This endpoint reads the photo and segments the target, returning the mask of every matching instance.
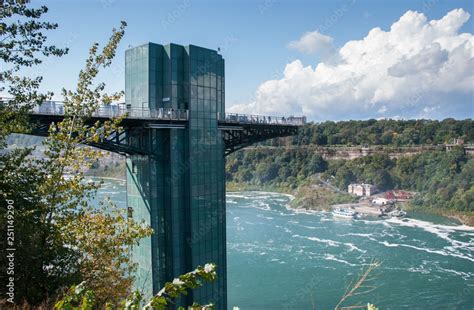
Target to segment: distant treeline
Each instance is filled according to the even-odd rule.
[[[377,120],[373,119],[360,121],[342,121],[338,122],[328,121],[320,123],[310,123],[301,128],[298,135],[291,138],[285,139],[286,144],[301,145],[389,145],[397,146],[412,145],[427,145],[451,143],[455,139],[462,139],[466,142],[474,142],[474,123],[473,119],[457,120],[449,118],[441,121],[433,120],[389,120],[391,119]],[[277,139],[264,143],[267,145],[278,145],[282,141]]]
[[[253,148],[237,152],[229,156],[226,161],[226,181],[258,186],[267,185],[294,189],[308,177],[316,173],[325,171],[328,167],[328,162],[322,158],[322,156],[309,149],[296,148],[290,149],[268,148]]]

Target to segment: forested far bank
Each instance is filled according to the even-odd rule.
[[[340,121],[339,122],[329,121],[318,123],[310,123],[301,128],[296,136],[287,138],[270,140],[264,143],[266,145],[280,145],[284,143],[287,145],[320,145],[324,146],[337,145],[385,145],[396,146],[419,145],[434,145],[450,143],[455,139],[461,139],[468,143],[474,143],[474,123],[472,119],[458,120],[449,118],[441,121],[435,120],[399,120],[387,119],[377,120],[373,119],[367,120],[362,120]]]
[[[465,154],[461,146],[449,152],[443,151],[431,151],[397,159],[384,154],[378,154],[359,158],[352,160],[334,160],[326,161],[322,156],[307,149],[299,149],[257,148],[240,151],[228,157],[226,165],[226,176],[228,182],[258,186],[269,186],[285,191],[290,191],[307,182],[311,176],[317,173],[322,173],[323,178],[331,180],[332,184],[342,190],[347,190],[347,185],[354,182],[375,184],[380,190],[402,189],[419,192],[411,202],[416,207],[467,212],[474,212],[474,159]]]

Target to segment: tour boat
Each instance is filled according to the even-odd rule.
[[[342,208],[335,208],[334,210],[333,208],[332,214],[335,216],[345,218],[354,218],[357,216],[357,212],[348,209]]]
[[[405,217],[407,213],[405,211],[401,210],[396,210],[389,212],[387,215],[391,217],[396,217],[398,218]]]

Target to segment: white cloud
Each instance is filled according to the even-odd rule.
[[[379,108],[377,112],[377,113],[382,114],[384,114],[387,110],[388,109],[384,106],[383,106]]]
[[[303,53],[310,54],[320,53],[321,54],[326,54],[332,50],[333,46],[332,44],[333,40],[330,36],[324,35],[320,33],[317,30],[312,32],[307,32],[301,36],[300,40],[293,41],[288,44],[288,48],[295,49]]]
[[[440,108],[438,107],[440,106],[430,107],[426,106],[428,107],[423,108],[423,112],[426,113],[428,113],[436,110]]]
[[[233,106],[229,110],[233,112],[277,115],[304,114],[315,120],[361,118],[400,115],[404,117],[413,117],[432,112],[431,107],[436,107],[436,116],[445,116],[474,117],[474,36],[470,33],[460,33],[459,30],[471,15],[462,9],[456,9],[446,14],[442,19],[428,21],[423,13],[408,11],[386,31],[376,27],[368,32],[365,38],[346,42],[330,60],[321,62],[314,67],[305,65],[298,59],[287,64],[282,78],[264,82],[257,89],[254,101]],[[321,34],[307,33],[298,41],[290,43],[291,46],[307,53],[320,51],[323,45],[332,43],[332,39],[320,39]]]
[[[401,60],[388,69],[388,74],[395,77],[403,77],[409,75],[413,75],[423,71],[430,71],[435,73],[441,69],[448,59],[449,53],[445,50],[441,49],[441,45],[436,42],[433,45],[423,48],[420,52],[413,56],[409,57],[403,56]]]

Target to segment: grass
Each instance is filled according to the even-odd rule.
[[[305,185],[299,188],[291,205],[294,208],[300,208],[312,210],[329,210],[331,205],[337,204],[357,202],[359,198],[349,195],[349,194],[337,193],[332,190],[325,187],[320,186],[316,184],[308,184],[310,185]]]

